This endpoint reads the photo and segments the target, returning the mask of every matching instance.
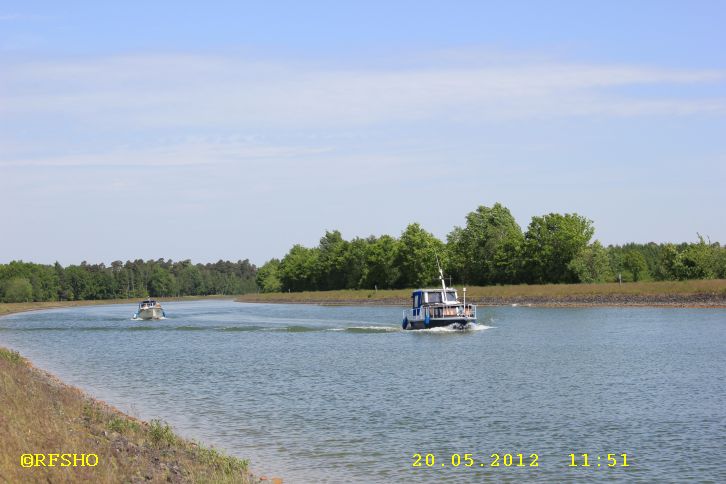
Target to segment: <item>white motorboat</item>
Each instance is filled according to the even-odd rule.
[[[139,303],[138,310],[134,315],[134,319],[141,319],[145,320],[160,319],[165,317],[165,313],[160,303],[152,299],[148,298],[147,299]]]

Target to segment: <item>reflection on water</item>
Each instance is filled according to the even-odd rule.
[[[141,418],[164,417],[184,435],[208,442],[253,461],[253,469],[285,477],[286,482],[482,481],[580,481],[600,478],[624,481],[726,480],[721,460],[725,447],[726,310],[637,309],[595,309],[480,308],[479,324],[463,331],[441,328],[424,331],[401,331],[401,309],[239,304],[229,301],[164,303],[168,319],[157,321],[130,321],[130,305],[75,308],[19,314],[0,319],[0,343],[14,347],[42,367]],[[607,467],[607,455],[627,453],[629,467]],[[514,455],[513,466],[490,467],[494,453]],[[569,467],[571,454],[589,453],[590,467]],[[516,466],[519,455],[538,454],[538,467]],[[472,454],[474,466],[455,465],[455,454]],[[415,454],[423,454],[422,466],[414,469]]]

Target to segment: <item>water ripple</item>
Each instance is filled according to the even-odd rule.
[[[463,331],[450,328],[410,331],[400,329],[400,309],[239,304],[227,301],[164,303],[169,320],[139,323],[128,321],[128,306],[102,306],[21,314],[2,318],[0,344],[13,347],[43,368],[144,419],[163,417],[183,434],[252,460],[252,469],[285,477],[285,482],[467,482],[489,480],[500,482],[578,482],[596,480],[626,482],[726,481],[721,462],[726,440],[726,378],[726,310],[611,308],[588,309],[488,308],[479,322]],[[539,468],[490,467],[493,453],[539,454]],[[631,467],[597,469],[597,456],[627,454]],[[470,453],[477,463],[470,468],[450,466],[453,454]],[[568,467],[570,454],[588,453],[594,467]],[[437,465],[414,468],[413,454],[434,454]]]

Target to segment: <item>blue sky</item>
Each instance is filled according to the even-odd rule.
[[[442,238],[480,204],[504,203],[525,229],[532,216],[552,212],[576,212],[594,220],[596,238],[607,244],[696,240],[696,232],[726,243],[726,65],[725,2],[341,2],[119,2],[0,2],[0,200],[3,210],[0,262],[18,259],[66,264],[160,257],[201,261],[247,258],[257,264],[282,255],[295,243],[315,245],[326,229],[338,229],[347,237],[398,233],[414,220]]]

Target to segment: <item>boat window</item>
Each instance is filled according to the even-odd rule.
[[[421,306],[421,293],[415,293],[413,300],[413,308],[416,308]]]
[[[455,302],[457,301],[456,292],[452,291],[448,291],[446,294],[446,300],[450,302]]]
[[[428,293],[428,302],[431,303],[441,303],[442,301],[442,296],[440,292],[432,292]]]

